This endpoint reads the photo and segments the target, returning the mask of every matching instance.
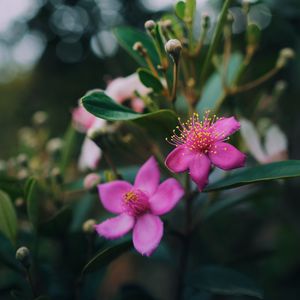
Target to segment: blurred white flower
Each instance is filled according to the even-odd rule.
[[[272,162],[285,160],[288,159],[288,142],[286,136],[277,125],[273,124],[267,130],[265,134],[265,141],[263,146],[261,139],[258,132],[253,123],[246,119],[240,119],[241,127],[241,134],[245,143],[247,146],[249,151],[257,161],[263,164]]]

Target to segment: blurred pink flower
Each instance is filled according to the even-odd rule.
[[[157,247],[163,235],[163,223],[159,216],[164,214],[172,210],[184,194],[184,191],[179,182],[172,178],[170,178],[159,184],[160,174],[157,163],[153,157],[150,157],[139,170],[135,179],[134,185],[122,180],[118,180],[98,185],[99,195],[104,208],[112,213],[119,215],[94,226],[98,234],[108,239],[115,239],[121,237],[133,229],[133,242],[135,249],[143,255],[149,256]]]
[[[142,112],[144,108],[144,102],[134,94],[136,90],[141,96],[148,94],[151,90],[144,86],[140,81],[138,75],[135,73],[125,78],[116,78],[109,83],[105,92],[109,96],[118,103],[122,103],[127,100],[131,100],[130,104],[133,110],[137,112]],[[89,130],[92,131],[100,129],[106,126],[107,122],[104,120],[97,118],[93,115],[85,110],[83,106],[80,105],[72,111],[72,119],[74,128],[79,131],[85,133]],[[88,169],[96,169],[102,155],[102,151],[93,141],[86,137],[82,146],[78,166],[81,171],[84,171]]]
[[[286,135],[282,132],[278,126],[273,124],[269,128],[266,132],[265,137],[265,142],[264,146],[261,142],[259,134],[255,127],[253,123],[246,119],[241,119],[241,134],[247,146],[249,151],[258,162],[262,164],[285,160],[288,159],[288,143]]]
[[[227,137],[240,129],[240,123],[233,117],[216,119],[216,117],[210,118],[207,112],[203,120],[199,122],[199,117],[196,113],[185,123],[181,123],[177,128],[179,133],[172,136],[170,143],[177,147],[167,156],[165,163],[170,170],[177,173],[189,170],[191,178],[197,185],[200,191],[207,185],[210,169],[212,164],[224,170],[229,170],[244,166],[246,156],[233,146],[225,142],[229,138]]]

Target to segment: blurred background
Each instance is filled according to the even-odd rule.
[[[63,136],[71,118],[71,109],[77,105],[77,101],[87,90],[95,88],[105,88],[107,82],[116,77],[127,75],[135,71],[136,64],[118,45],[111,30],[116,26],[126,24],[143,30],[144,22],[151,18],[155,19],[164,13],[171,10],[176,1],[172,0],[0,0],[0,161],[16,154],[19,128],[30,125],[34,111],[42,110],[48,113],[52,136]],[[225,238],[217,243],[223,245],[224,249],[214,249],[214,253],[223,263],[232,249],[236,249],[236,264],[241,260],[247,261],[250,274],[257,274],[257,281],[266,289],[267,299],[299,299],[300,291],[300,219],[299,188],[292,180],[283,187],[282,196],[283,201],[274,201],[272,189],[268,189],[263,203],[258,202],[245,212],[242,207],[235,216],[231,218],[232,224],[222,222],[222,217],[216,223],[212,222],[204,232],[207,237],[213,232]],[[300,0],[268,0],[262,1],[248,0],[253,3],[250,14],[251,18],[262,30],[262,41],[258,52],[254,57],[250,73],[254,75],[270,68],[276,60],[279,50],[284,47],[292,47],[296,53],[296,59],[275,77],[258,88],[253,92],[243,95],[243,101],[251,101],[251,96],[271,92],[277,80],[284,80],[287,87],[278,104],[274,121],[279,124],[288,137],[289,145],[289,158],[300,159],[300,105],[299,101],[300,89]],[[239,7],[241,1],[235,1],[231,10],[234,17],[233,30],[238,45],[243,46],[244,33],[246,24]],[[250,238],[257,243],[266,243],[267,253],[260,253],[261,257],[239,257],[238,248],[246,249]],[[215,20],[222,1],[214,0],[198,0],[198,8],[201,13],[207,12]],[[258,226],[264,229],[260,231],[260,236],[250,236],[256,234]],[[242,220],[246,221],[243,226],[235,225]],[[251,271],[251,259],[256,261]],[[276,241],[269,239],[274,236],[276,230]]]
[[[9,153],[14,150],[17,142],[17,129],[28,124],[34,111],[44,110],[49,113],[51,126],[54,135],[59,135],[66,127],[70,119],[70,109],[77,105],[77,100],[88,90],[94,88],[105,88],[107,81],[118,76],[127,75],[135,70],[135,63],[118,45],[112,33],[113,28],[121,24],[126,24],[143,29],[144,20],[158,17],[165,12],[171,10],[176,0],[24,0],[0,0],[0,137],[1,141],[0,158],[8,158]],[[300,3],[296,0],[276,0],[256,1],[250,0],[255,3],[251,11],[251,17],[263,30],[262,44],[255,60],[261,69],[268,67],[269,59],[277,56],[277,50],[283,47],[291,47],[298,51],[299,41]],[[285,79],[288,83],[288,91],[282,99],[282,111],[286,118],[279,120],[289,135],[292,156],[296,156],[300,149],[294,144],[300,136],[297,118],[292,116],[298,111],[296,97],[299,86],[292,78],[299,78],[299,55],[297,61],[275,79]],[[241,1],[236,1],[232,9],[235,19],[233,30],[237,39],[244,34],[245,22],[238,7]],[[214,0],[198,0],[198,7],[201,13],[206,12],[212,16],[217,12],[222,1]],[[261,88],[272,87],[272,82],[268,82]]]

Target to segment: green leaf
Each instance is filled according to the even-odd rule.
[[[129,27],[119,27],[114,29],[114,33],[120,45],[136,60],[138,64],[142,66],[147,67],[147,65],[144,59],[137,51],[133,50],[133,45],[137,42],[141,42],[143,46],[147,49],[148,54],[155,66],[159,64],[159,59],[154,45],[150,38],[145,34],[133,28]]]
[[[28,179],[25,185],[25,197],[27,205],[27,212],[29,220],[30,220],[36,230],[38,228],[39,220],[40,209],[39,204],[40,206],[39,200],[41,196],[40,186],[39,188],[38,183],[38,181],[33,177]]]
[[[69,127],[66,132],[64,137],[64,141],[61,155],[60,168],[62,174],[64,174],[67,167],[71,159],[75,149],[76,149],[75,145],[76,145],[78,134],[77,132],[72,125],[71,123],[69,126]]]
[[[0,175],[0,189],[9,194],[12,198],[23,197],[23,191],[22,186],[20,182],[17,178],[11,177],[4,175]]]
[[[277,162],[258,166],[250,168],[244,168],[235,172],[227,177],[221,180],[209,185],[204,191],[206,192],[218,190],[227,189],[249,184],[262,182],[280,179],[296,177],[300,176],[300,160],[289,160],[285,161]]]
[[[185,22],[190,23],[192,23],[193,22],[194,14],[196,10],[196,0],[186,0],[186,2],[184,14],[184,18]]]
[[[180,1],[176,3],[175,8],[175,12],[178,17],[182,20],[184,20],[185,14],[185,10],[186,4],[184,3],[186,2]]]
[[[222,82],[222,77],[221,75],[222,71],[222,67],[219,72],[215,72],[208,80],[204,88],[202,96],[196,108],[200,115],[202,115],[208,110],[215,112],[219,108],[222,103],[224,99],[224,94]],[[234,80],[239,69],[239,67],[242,62],[243,56],[239,53],[235,53],[231,55],[228,67],[227,80],[228,85],[232,84]]]
[[[147,69],[143,68],[139,68],[137,71],[138,74],[141,82],[147,87],[152,88],[154,92],[158,93],[162,92],[163,88],[163,86],[159,79],[155,76],[152,73],[152,72]]]
[[[92,272],[97,271],[106,266],[122,254],[128,251],[132,248],[132,242],[130,241],[126,241],[122,243],[105,249],[105,250],[101,251],[92,258],[85,266],[82,271],[82,274],[84,274]]]
[[[242,202],[250,200],[255,199],[254,195],[257,195],[258,189],[254,188],[251,189],[242,193],[238,193],[230,194],[229,196],[223,197],[220,200],[216,201],[205,210],[204,210],[203,214],[204,220],[206,220],[214,216],[222,211]]]
[[[209,291],[214,294],[222,295],[243,296],[250,296],[258,298],[263,300],[263,293],[252,280],[243,274],[231,269],[221,267],[213,266],[203,266],[193,273],[190,279],[189,284],[196,289]]]
[[[15,210],[10,198],[4,191],[0,190],[0,231],[10,240],[12,244],[15,244],[16,240],[17,232],[17,218]]]
[[[111,121],[129,121],[129,120],[133,121],[140,126],[144,127],[151,133],[164,135],[165,137],[176,127],[177,123],[177,116],[173,111],[164,109],[150,113],[143,114],[135,112],[130,109],[115,102],[103,92],[98,91],[87,95],[82,98],[82,102],[85,109],[97,117]]]

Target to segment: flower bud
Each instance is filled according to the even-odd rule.
[[[133,50],[135,51],[139,51],[139,52],[143,50],[144,48],[141,42],[137,41],[139,42],[135,42],[133,46]]]
[[[208,29],[210,25],[210,18],[208,14],[204,13],[202,16],[202,28],[204,29]]]
[[[27,168],[22,168],[18,171],[17,176],[17,178],[20,180],[25,180],[27,177],[28,179],[29,173]]]
[[[88,190],[92,189],[98,184],[101,182],[101,178],[99,174],[95,173],[91,173],[87,175],[86,175],[84,179],[83,184],[84,188]]]
[[[166,20],[161,21],[161,26],[165,28],[170,29],[172,28],[172,21],[170,19],[166,19]]]
[[[93,219],[89,219],[83,223],[82,228],[83,232],[87,234],[92,234],[94,231],[95,230],[94,227],[96,225],[96,221]]]
[[[19,166],[23,167],[27,167],[28,165],[28,158],[26,154],[20,154],[16,157],[18,158],[16,159]]]
[[[44,125],[46,122],[48,118],[48,114],[46,112],[42,111],[39,111],[35,112],[32,118],[32,121],[34,125],[39,126]]]
[[[21,197],[20,197],[16,199],[15,202],[15,206],[19,208],[23,207],[25,203],[25,200]]]
[[[277,61],[276,66],[278,68],[282,68],[287,64],[289,60],[293,59],[295,57],[295,53],[293,49],[289,48],[285,48],[280,51],[279,57]]]
[[[182,45],[180,41],[176,39],[170,39],[165,45],[165,49],[168,54],[173,58],[176,63],[177,63],[182,49]]]
[[[54,154],[58,153],[61,149],[63,145],[63,140],[60,138],[53,138],[49,140],[46,146],[46,149],[49,154]]]
[[[17,248],[16,254],[16,258],[25,268],[29,268],[31,264],[31,259],[30,252],[28,248],[23,246],[18,249]]]
[[[146,30],[150,33],[153,31],[151,30],[154,30],[156,26],[156,24],[153,20],[149,20],[147,21],[146,21],[144,25]]]
[[[51,176],[55,181],[58,184],[62,184],[63,182],[63,178],[61,172],[61,170],[57,167],[56,167],[52,169],[51,172]]]

